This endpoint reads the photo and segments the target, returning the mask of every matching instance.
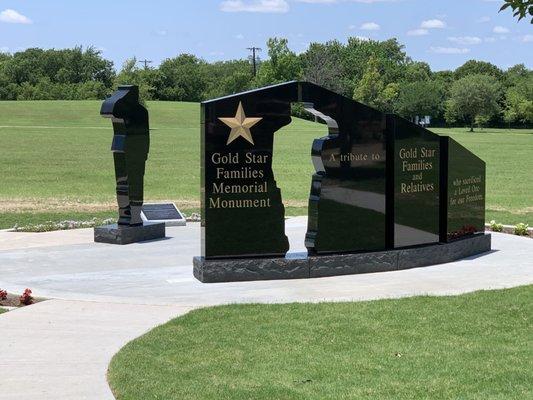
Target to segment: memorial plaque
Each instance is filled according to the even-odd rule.
[[[305,247],[312,253],[344,252],[385,248],[386,232],[385,204],[386,178],[386,156],[385,115],[362,104],[310,83],[290,82],[202,103],[202,139],[203,231],[204,257],[283,256],[288,249],[288,242],[284,232],[284,210],[280,191],[277,187],[272,169],[273,134],[291,121],[290,112],[291,102],[302,102],[306,110],[325,121],[328,136],[315,140],[312,146],[312,157],[316,172],[310,179],[310,215]]]
[[[393,143],[392,149],[394,156],[394,190],[393,207],[394,235],[393,240],[395,248],[439,242],[439,197],[440,179],[439,175],[440,167],[440,141],[439,136],[398,116],[389,116],[388,121]]]
[[[186,219],[177,208],[174,203],[145,203],[142,207],[141,216],[144,222],[162,222],[166,224],[166,226],[186,226]]]
[[[284,208],[281,198],[281,194],[273,175],[272,164],[274,133],[284,126],[290,123],[290,102],[296,98],[296,84],[281,85],[202,103],[202,211],[203,219],[202,236],[203,257],[284,256],[289,247],[284,228]]]
[[[485,163],[450,137],[441,137],[442,159],[442,183],[441,226],[441,241],[446,242],[477,233],[485,231]]]
[[[305,82],[287,82],[202,103],[202,256],[194,259],[194,275],[203,282],[220,282],[228,280],[287,279],[400,269],[445,262],[490,250],[490,235],[473,235],[484,227],[485,164],[453,140],[441,137],[424,128],[395,115],[386,115],[372,108],[313,84]],[[308,255],[284,257],[289,247],[284,227],[284,210],[281,191],[277,186],[272,167],[274,134],[291,121],[292,102],[302,103],[305,110],[324,123],[324,136],[310,143],[311,158],[315,171],[308,179],[310,183],[308,226],[305,238]],[[454,240],[471,235],[463,241]]]

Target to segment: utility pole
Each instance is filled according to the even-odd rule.
[[[263,49],[253,46],[246,49],[252,52],[253,70],[253,75],[255,78],[257,71],[256,52],[258,52],[262,50]]]
[[[146,60],[139,60],[139,63],[144,64],[144,69],[148,69],[148,64],[151,64],[153,61],[145,59]]]

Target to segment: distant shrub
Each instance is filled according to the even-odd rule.
[[[515,235],[523,236],[527,236],[528,235],[528,231],[529,225],[527,224],[522,223],[518,223],[515,227],[514,231]]]
[[[490,227],[493,232],[502,232],[503,230],[503,226],[501,223],[497,223],[495,220],[491,220],[489,224],[490,224]]]
[[[7,291],[3,290],[0,289],[0,301],[8,299],[7,298]]]

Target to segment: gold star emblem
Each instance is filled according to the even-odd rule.
[[[253,145],[254,143],[251,133],[250,128],[256,124],[264,118],[247,118],[243,109],[242,102],[239,102],[238,108],[235,117],[217,118],[232,129],[227,141],[227,146],[236,139],[241,136]]]

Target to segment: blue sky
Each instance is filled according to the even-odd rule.
[[[94,0],[81,2],[61,0],[0,0],[0,50],[13,52],[30,47],[57,48],[92,45],[102,50],[105,57],[114,61],[116,67],[120,67],[125,59],[134,56],[151,60],[157,65],[161,60],[187,51],[210,61],[247,57],[247,47],[253,45],[265,48],[265,42],[270,36],[288,37],[290,46],[295,52],[301,52],[312,42],[323,42],[334,38],[344,42],[350,36],[377,39],[398,38],[413,59],[428,62],[434,70],[453,69],[471,58],[489,61],[503,68],[522,62],[533,69],[533,26],[526,20],[519,22],[513,18],[510,11],[498,13],[502,1],[496,0],[222,0],[128,0]]]

